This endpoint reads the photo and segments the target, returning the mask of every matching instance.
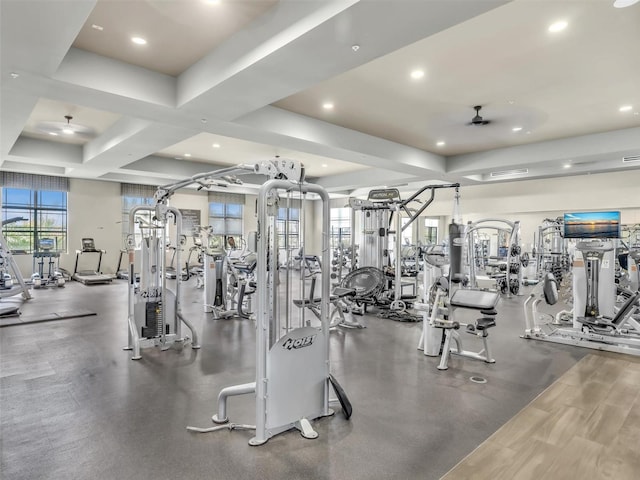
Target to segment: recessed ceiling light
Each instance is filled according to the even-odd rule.
[[[633,107],[630,105],[623,105],[625,106],[621,106],[619,109],[620,112],[624,112],[631,111]]]
[[[615,0],[613,6],[616,8],[624,8],[632,5],[636,3],[640,0]]]
[[[54,136],[58,136],[58,133],[54,132],[49,132],[48,131],[49,135]]]
[[[141,37],[135,36],[131,38],[131,40],[132,42],[138,45],[146,45],[147,43],[146,39],[145,39]]]
[[[212,146],[214,148],[220,148],[221,146],[221,145],[217,143],[213,143]]]
[[[186,153],[185,152],[184,157],[191,157],[191,154],[190,153]]]
[[[513,132],[518,132],[522,130],[522,127],[518,126],[514,127],[512,129]]]
[[[69,135],[71,135],[75,133],[74,130],[67,128],[66,128],[62,130],[63,133]]]
[[[443,141],[439,141],[435,144],[439,147],[445,146],[445,142]]]
[[[572,167],[572,165],[570,164],[564,164],[563,167],[564,169],[568,169]]]
[[[91,27],[92,28],[99,31],[103,31],[104,29],[104,27],[100,25],[96,24],[92,24]]]
[[[411,71],[410,75],[412,79],[419,79],[424,77],[425,73],[423,70],[418,69]]]
[[[552,24],[548,27],[548,31],[551,32],[559,32],[563,30],[568,26],[568,22],[564,21],[558,21]]]
[[[320,165],[324,168],[329,167],[327,166],[329,165],[325,164]]]
[[[19,76],[19,74],[15,72],[11,72],[10,75],[11,78],[14,79],[18,78]]]
[[[325,110],[332,110],[334,108],[334,104],[331,102],[326,102],[322,105]]]

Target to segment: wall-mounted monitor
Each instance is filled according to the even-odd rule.
[[[577,212],[564,214],[564,238],[583,239],[605,239],[620,238],[621,232],[620,211],[604,211],[602,212]]]

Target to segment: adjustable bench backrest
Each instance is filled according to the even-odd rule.
[[[618,311],[614,318],[612,319],[611,323],[617,327],[618,327],[622,324],[629,313],[636,307],[638,302],[640,298],[640,291],[632,294]]]
[[[499,293],[491,291],[472,289],[466,289],[458,288],[453,294],[449,300],[450,306],[489,311],[494,309],[498,302],[499,298]]]

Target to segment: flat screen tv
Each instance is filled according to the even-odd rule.
[[[575,239],[604,239],[621,238],[620,211],[604,211],[602,212],[577,212],[564,214],[564,238]]]

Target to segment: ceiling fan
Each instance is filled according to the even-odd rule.
[[[70,122],[74,118],[70,115],[64,115],[65,122],[42,122],[37,125],[36,129],[42,133],[47,133],[54,136],[65,136],[69,138],[76,136],[77,137],[82,137],[86,139],[95,136],[95,132],[92,128]]]
[[[476,114],[468,124],[468,125],[479,126],[483,126],[488,124],[492,122],[489,120],[484,120],[482,116],[480,116],[480,111],[482,107],[478,105],[473,107],[475,109],[476,113]]]

